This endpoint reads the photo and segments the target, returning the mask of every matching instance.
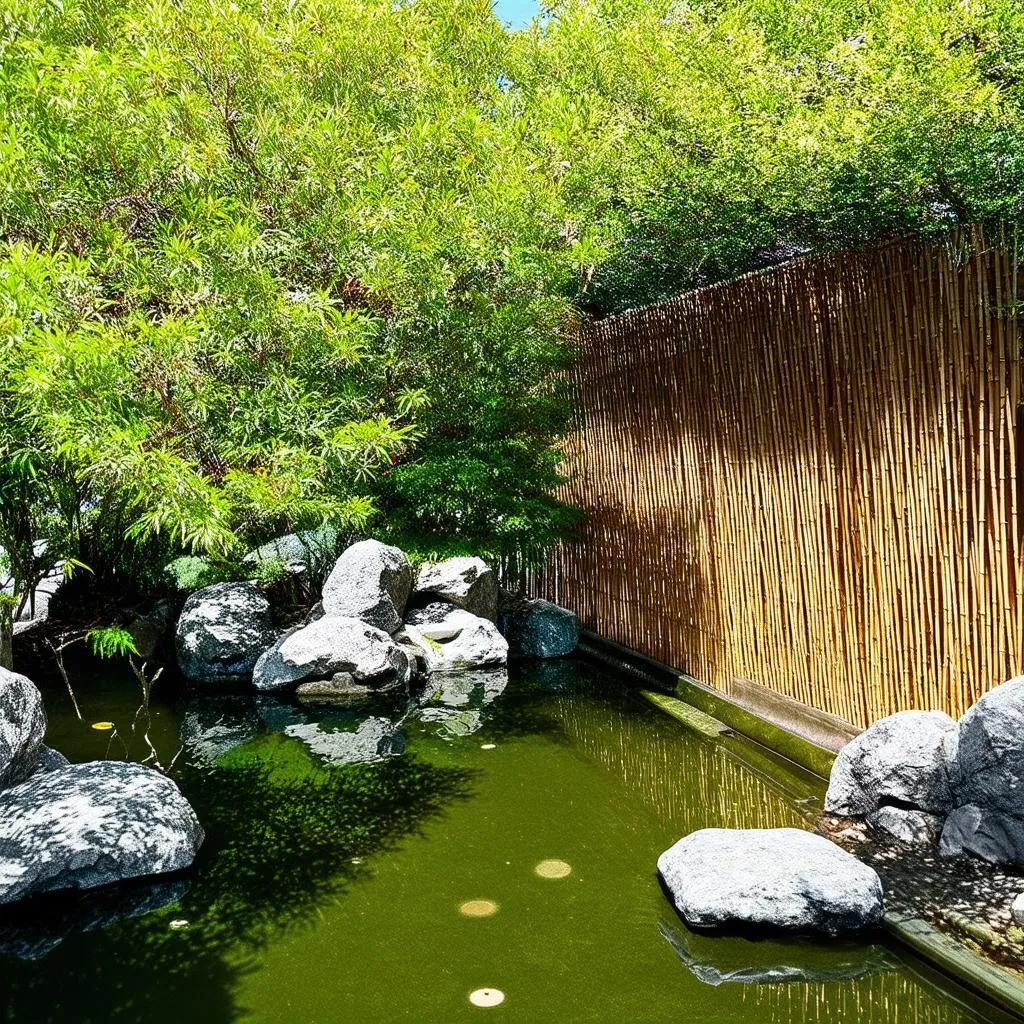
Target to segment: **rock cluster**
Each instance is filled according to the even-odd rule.
[[[372,539],[348,545],[325,574],[321,601],[303,623],[284,632],[274,624],[274,610],[260,589],[251,582],[220,583],[198,590],[187,599],[176,629],[178,661],[184,675],[193,682],[212,685],[250,683],[259,692],[295,695],[304,700],[342,701],[408,689],[411,679],[435,674],[500,668],[507,663],[511,650],[523,657],[559,657],[575,650],[577,632],[575,615],[548,602],[503,598],[494,572],[482,559],[465,557],[424,565],[416,572],[404,551]],[[292,535],[269,543],[252,554],[255,558],[287,556],[300,568],[302,555],[311,547],[308,535]]]
[[[42,744],[47,724],[39,692],[28,678],[0,668],[0,905],[35,894],[65,888],[85,889],[131,878],[174,871],[191,865],[204,835],[192,809],[173,781],[152,769],[129,763],[108,761],[71,765],[63,756]]]
[[[834,763],[825,804],[826,811],[838,815],[864,817],[872,827],[906,843],[938,843],[945,855],[972,854],[994,863],[1024,863],[1024,675],[993,689],[982,697],[958,722],[939,712],[905,711],[880,720],[845,746]]]

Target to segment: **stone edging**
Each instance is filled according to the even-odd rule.
[[[578,655],[632,677],[644,686],[653,686],[663,693],[672,694],[701,713],[700,724],[707,726],[709,721],[738,733],[827,781],[835,754],[731,701],[724,695],[671,667],[588,631],[581,631]],[[1009,974],[979,956],[926,921],[889,912],[884,915],[883,925],[892,936],[939,970],[1001,1009],[1024,1020],[1024,987]],[[650,693],[643,695],[660,710],[676,719],[690,717],[658,694]]]

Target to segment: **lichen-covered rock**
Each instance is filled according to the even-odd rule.
[[[85,889],[135,877],[166,873],[190,866],[204,837],[193,811],[172,780],[154,770],[126,762],[93,762],[42,773],[0,793],[0,903],[8,903],[39,893],[68,888]]]
[[[940,838],[940,852],[946,856],[970,854],[994,864],[1024,863],[1024,820],[1017,816],[974,804],[967,804],[952,810],[946,818]]]
[[[29,777],[36,768],[47,723],[40,693],[30,679],[19,674],[0,667],[0,787],[16,784]]]
[[[915,845],[933,845],[938,842],[943,826],[942,816],[919,810],[886,805],[879,808],[867,816],[867,822],[874,829],[890,837],[905,843]]]
[[[184,675],[190,680],[203,683],[233,685],[248,682],[258,658],[273,642],[277,634],[269,603],[255,586],[247,582],[226,582],[207,587],[192,594],[187,600],[178,621],[176,632],[176,647],[179,664]]]
[[[854,816],[866,815],[887,804],[918,808],[932,813],[945,814],[952,805],[951,766],[955,749],[956,723],[945,713],[925,711],[903,711],[879,720],[844,746],[834,762],[824,808],[831,813]]]
[[[575,613],[545,600],[523,600],[506,605],[499,618],[499,626],[508,641],[510,658],[554,658],[566,656],[574,652],[578,643],[578,623]]]
[[[340,674],[349,674],[354,682],[378,691],[407,686],[412,672],[408,656],[387,633],[356,618],[327,615],[308,625],[287,633],[260,657],[253,673],[253,685],[258,691],[267,692],[291,690],[306,682],[331,679]]]
[[[413,570],[407,556],[399,549],[371,539],[351,545],[339,557],[324,584],[322,605],[326,615],[357,618],[388,633],[393,633],[401,627],[403,614],[412,588]]]
[[[414,645],[420,653],[419,659],[424,665],[427,672],[447,672],[503,665],[508,661],[508,644],[493,622],[444,602],[436,602],[426,607],[410,612],[402,637],[403,642]]]
[[[660,856],[657,867],[683,919],[693,928],[766,927],[780,930],[835,935],[852,932],[879,922],[883,910],[881,881],[874,870],[825,838],[799,829],[705,829],[689,834]]]
[[[493,621],[496,617],[498,596],[498,584],[494,572],[482,559],[473,557],[459,557],[437,563],[427,564],[422,567],[417,578],[415,592],[421,598],[437,597],[473,614]]]
[[[959,724],[955,756],[953,786],[956,806],[972,804],[983,808],[1024,815],[1024,676],[1020,676],[997,687],[982,696],[963,716]]]

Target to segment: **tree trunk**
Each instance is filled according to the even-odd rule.
[[[13,669],[13,614],[11,604],[0,599],[0,668]]]

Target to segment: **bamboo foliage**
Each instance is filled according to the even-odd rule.
[[[985,690],[1024,670],[1020,523],[1021,375],[1016,238],[1006,231],[993,241],[976,228],[933,246],[903,241],[856,254],[803,260],[586,326],[574,375],[579,397],[578,424],[566,447],[569,478],[563,497],[582,505],[588,516],[578,536],[556,549],[539,584],[549,597],[579,611],[583,625],[670,663],[728,692],[735,678],[751,679],[860,726],[900,709],[937,708],[958,716]]]

